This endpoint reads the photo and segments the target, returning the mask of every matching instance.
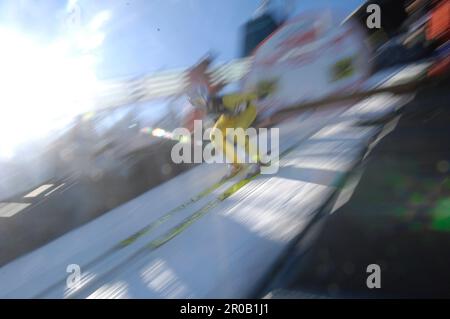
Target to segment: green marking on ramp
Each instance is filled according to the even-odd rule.
[[[182,222],[171,229],[165,234],[161,237],[149,243],[148,246],[149,248],[154,249],[160,247],[181,233],[196,221],[202,217],[221,202],[235,193],[254,178],[260,174],[258,173],[253,175],[238,182],[230,187],[226,190],[214,200],[208,203],[193,214],[187,218]]]
[[[167,213],[148,225],[132,235],[125,239],[120,242],[117,246],[117,248],[122,248],[127,246],[131,244],[144,235],[147,234],[158,226],[162,224],[168,220],[175,215],[175,213],[182,211],[183,209],[205,197],[210,194],[231,179],[236,176],[236,174],[226,179],[224,179],[212,185],[200,193],[185,202],[174,208]]]

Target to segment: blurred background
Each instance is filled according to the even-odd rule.
[[[276,1],[128,0],[101,2],[79,0],[13,1],[0,1],[0,152],[0,296],[33,297],[268,297],[450,297],[448,264],[450,214],[448,77],[449,71],[449,0],[356,0],[334,1],[280,0]],[[181,141],[171,133],[181,126],[193,133],[193,120],[203,119],[203,130],[213,126],[219,115],[205,112],[192,105],[189,92],[196,87],[218,88],[210,96],[250,91],[273,80],[276,90],[257,104],[258,114],[253,127],[280,128],[280,172],[272,176],[249,179],[243,174],[225,181],[226,164],[173,163],[171,149]],[[137,260],[151,259],[151,284],[163,279],[170,256],[186,264],[177,274],[191,285],[167,282],[158,289],[148,283],[142,286]],[[65,265],[75,263],[104,278],[76,289],[64,287]],[[366,265],[376,263],[383,269],[383,289],[368,290]],[[244,224],[228,225],[229,221],[206,220],[214,214],[239,217]],[[118,267],[99,271],[101,262],[108,264],[111,257]],[[264,260],[260,271],[247,278],[248,271]],[[185,257],[186,249],[195,249],[198,253]],[[367,10],[375,3],[377,11]]]

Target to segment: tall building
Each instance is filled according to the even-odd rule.
[[[244,26],[244,34],[242,56],[244,57],[250,55],[255,48],[265,39],[281,25],[281,23],[277,22],[271,13],[266,12],[261,15],[247,22]]]

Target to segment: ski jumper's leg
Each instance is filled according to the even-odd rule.
[[[221,115],[214,127],[222,133],[220,140],[215,140],[211,133],[211,140],[215,145],[216,149],[220,149],[226,157],[228,161],[235,164],[245,162],[245,155],[247,154],[253,162],[257,162],[258,158],[256,145],[251,144],[246,133],[244,138],[238,138],[233,134],[228,134],[227,129],[231,129],[242,128],[244,131],[249,128],[256,118],[256,106],[250,102],[255,98],[253,95],[246,94],[242,95],[238,94],[234,94],[223,97],[223,102],[225,107],[231,110],[241,103],[249,103],[246,109],[240,113],[234,116],[225,114]],[[244,159],[239,156],[239,152],[244,155]],[[236,145],[238,149],[234,149]]]
[[[234,143],[227,138],[226,131],[227,128],[233,128],[235,124],[234,118],[230,116],[225,115],[221,115],[217,121],[211,133],[210,139],[214,144],[216,149],[221,151],[225,155],[228,162],[233,163],[237,163],[237,155],[234,148]],[[220,138],[214,135],[215,130],[217,130],[221,133]]]
[[[227,128],[235,129],[237,128],[241,128],[245,130],[251,126],[256,117],[256,107],[250,104],[248,108],[237,116],[221,115],[213,128],[221,132],[221,140],[216,140],[213,132],[211,135],[211,140],[214,144],[216,148],[221,150],[230,163],[236,163],[243,162],[243,159],[239,160],[238,154],[239,150],[235,150],[235,146],[241,149],[241,153],[248,154],[253,162],[257,163],[258,157],[257,146],[251,143],[247,135],[245,135],[245,139],[241,139],[237,138],[233,135],[227,134]]]
[[[247,130],[252,124],[256,118],[257,113],[256,110],[256,106],[250,103],[246,110],[241,113],[236,117],[236,121],[235,126],[237,128],[241,128]],[[243,142],[242,139],[237,139],[237,147],[242,148],[249,157],[250,161],[256,163],[258,160],[257,145],[252,141],[250,139],[247,133]]]

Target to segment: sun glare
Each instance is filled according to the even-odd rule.
[[[66,125],[74,116],[92,108],[96,91],[100,85],[95,73],[96,58],[92,51],[103,43],[104,34],[98,30],[109,18],[109,12],[101,12],[87,25],[86,32],[78,31],[74,38],[63,37],[52,43],[44,45],[37,43],[30,37],[15,30],[0,27],[0,38],[2,45],[0,52],[0,85],[2,89],[0,96],[0,158],[11,157],[19,145],[47,136],[60,125]]]

